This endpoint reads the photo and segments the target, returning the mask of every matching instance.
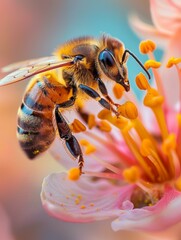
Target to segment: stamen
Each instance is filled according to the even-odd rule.
[[[80,144],[85,147],[85,154],[87,154],[87,155],[92,153],[96,151],[96,147],[87,141],[88,140],[83,139],[81,141],[80,139]]]
[[[122,175],[122,170],[120,168],[116,167],[109,163],[108,163],[94,155],[94,157],[93,155],[94,159],[107,169],[119,175]]]
[[[159,68],[161,65],[161,63],[157,61],[150,59],[151,60],[147,60],[144,65],[147,70],[151,68]]]
[[[151,88],[151,87],[147,79],[143,73],[139,73],[136,77],[136,83],[139,89],[143,90],[147,90],[147,89]]]
[[[95,115],[91,114],[89,114],[88,119],[88,124],[87,122],[89,129],[92,129],[95,125],[96,127]]]
[[[140,154],[139,149],[135,142],[131,137],[128,132],[124,130],[122,130],[122,134],[124,138],[124,139],[131,151],[134,155],[140,165],[143,169],[144,171],[147,175],[152,181],[155,181],[155,177],[151,170],[151,168],[147,163],[142,155]]]
[[[141,41],[139,46],[140,52],[144,54],[149,54],[147,53],[152,52],[156,49],[156,45],[153,41],[149,40],[144,40],[146,41]]]
[[[77,181],[80,177],[80,172],[79,168],[71,168],[68,172],[68,179],[73,181]]]
[[[179,191],[181,191],[181,177],[179,177],[175,182],[175,188]]]
[[[109,123],[103,120],[99,123],[99,129],[102,131],[106,132],[110,132],[112,129]]]
[[[181,71],[178,65],[180,62],[181,64],[181,58],[177,58],[171,57],[173,58],[170,58],[166,66],[168,67],[166,68],[172,68],[170,67],[175,66],[178,74],[179,80],[179,96],[180,100],[179,103],[180,101],[180,106],[178,107],[180,107],[179,111],[181,114]]]
[[[171,171],[172,176],[178,176],[180,173],[180,163],[177,155],[175,151],[177,145],[176,140],[175,134],[169,134],[167,138],[164,141],[162,145],[162,150],[164,154],[168,156],[170,168],[170,173]]]
[[[121,175],[113,174],[114,173],[99,172],[98,173],[96,172],[85,171],[85,174],[88,176],[101,178],[112,179],[116,179],[121,180],[122,178],[122,176]]]
[[[154,146],[150,140],[151,139],[144,139],[141,144],[140,149],[141,154],[149,159],[155,167],[157,171],[159,178],[158,176],[158,181],[162,181],[168,179],[168,174],[156,150]]]
[[[129,168],[128,168],[123,171],[123,175],[124,179],[130,183],[134,183],[137,182],[140,177],[140,170],[137,166],[133,166]]]
[[[138,116],[138,112],[136,107],[132,102],[128,101],[123,104],[119,106],[117,110],[119,114],[120,114],[124,117],[130,119],[136,119]]]
[[[164,103],[164,98],[159,93],[156,89],[151,88],[147,90],[147,93],[144,99],[144,105],[151,108],[154,113],[161,131],[161,133],[164,140],[168,135],[168,131],[166,122],[164,113],[162,107],[163,101]]]
[[[72,131],[72,132],[76,133],[80,133],[81,132],[86,131],[86,127],[77,119],[74,119],[73,123],[70,125],[70,127]]]
[[[114,96],[118,99],[120,99],[122,97],[125,90],[124,91],[124,87],[117,83],[116,83],[113,88],[113,90]]]

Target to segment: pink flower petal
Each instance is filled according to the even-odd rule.
[[[170,34],[165,32],[160,31],[153,26],[145,23],[139,19],[139,17],[135,15],[134,15],[129,18],[130,25],[135,33],[136,34],[137,34],[139,38],[146,39],[151,39],[155,41],[162,48],[166,46],[168,39],[170,36]]]
[[[181,23],[181,19],[180,10],[176,4],[175,4],[170,0],[161,0],[163,1],[155,0],[150,0],[150,6],[152,17],[153,22],[155,26],[159,31],[164,32],[168,34],[172,34],[174,32],[179,28]]]
[[[14,240],[14,239],[11,233],[10,224],[8,217],[5,212],[3,208],[0,205],[0,239],[5,240]]]
[[[134,186],[118,187],[115,186],[106,181],[100,180],[102,181],[92,182],[88,181],[84,175],[76,182],[68,180],[65,173],[53,173],[44,179],[41,196],[42,202],[44,207],[49,213],[55,217],[65,221],[78,222],[86,222],[105,219],[108,218],[118,216],[121,210],[119,209],[131,208],[130,204],[126,203],[122,205],[125,201],[129,201]]]
[[[166,65],[170,57],[180,57],[181,55],[181,44],[180,46],[181,38],[181,27],[178,31],[173,34],[171,39],[169,41],[168,47],[163,58],[162,65],[163,66],[160,70],[161,80],[162,78],[164,89],[165,89],[165,93],[167,97],[167,101],[172,109],[175,104],[176,104],[179,98],[179,80],[177,72],[175,68],[176,67],[174,67],[167,69],[166,70]]]
[[[158,203],[153,206],[139,209],[131,209],[133,210],[123,212],[118,219],[114,220],[112,223],[112,228],[116,231],[124,229],[125,230],[139,230],[158,231],[162,230],[180,221],[181,221],[181,211],[178,210],[181,208],[181,193],[176,191],[177,190],[170,190],[166,191],[164,195]]]

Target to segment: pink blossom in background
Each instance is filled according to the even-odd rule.
[[[161,1],[157,0],[150,0],[150,6],[151,16],[153,24],[147,24],[136,15],[130,16],[130,24],[135,33],[140,37],[144,39],[148,38],[154,40],[158,44],[160,48],[165,49],[163,59],[163,65],[166,65],[167,60],[172,56],[177,57],[181,57],[181,44],[180,46],[181,38],[181,4],[180,0],[165,0]],[[164,79],[164,88],[167,95],[174,89],[174,93],[172,94],[172,98],[168,98],[168,104],[173,105],[177,100],[179,96],[178,90],[179,86],[178,80],[173,82],[169,80],[175,76],[175,72],[172,68],[168,73],[161,69],[160,72],[162,75],[162,79]],[[174,88],[172,87],[174,83]]]

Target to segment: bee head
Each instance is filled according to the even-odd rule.
[[[98,60],[100,67],[104,74],[109,78],[118,83],[122,85],[127,92],[128,90],[129,92],[130,88],[127,71],[125,64],[126,61],[123,62],[123,61],[120,62],[118,58],[115,56],[114,52],[110,50],[107,48],[105,48],[99,53]]]

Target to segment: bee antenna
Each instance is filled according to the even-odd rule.
[[[147,74],[149,79],[151,79],[151,76],[149,72],[148,71],[136,56],[131,52],[127,49],[126,49],[123,54],[122,59],[122,63],[124,63],[126,59],[126,55],[128,52],[130,56],[131,55],[137,62],[142,68],[146,73]]]

